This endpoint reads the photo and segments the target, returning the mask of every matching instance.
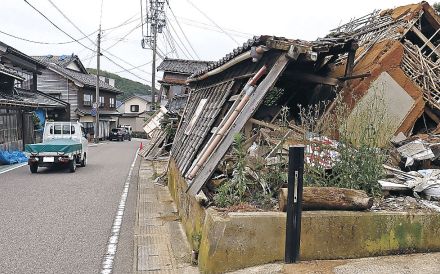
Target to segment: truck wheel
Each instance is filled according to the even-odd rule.
[[[69,170],[72,174],[73,173],[76,171],[76,160],[74,157],[74,159],[69,161]]]
[[[38,171],[38,164],[30,164],[30,169],[31,173],[37,173]]]
[[[87,157],[85,153],[83,159],[84,160],[82,160],[80,165],[81,167],[85,167],[87,163]]]

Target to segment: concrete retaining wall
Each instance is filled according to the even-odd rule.
[[[417,252],[440,251],[440,214],[426,213],[349,212],[333,211],[303,212],[301,247],[301,260],[354,258],[392,254]],[[199,268],[204,273],[218,273],[276,261],[282,261],[284,257],[284,250],[286,214],[281,212],[270,212],[220,213],[211,208],[205,210],[191,197],[185,194],[186,183],[181,177],[175,165],[171,162],[169,178],[169,187],[178,206],[180,215],[189,239],[197,249],[198,243],[194,243],[194,237],[201,236],[201,240],[199,248]]]

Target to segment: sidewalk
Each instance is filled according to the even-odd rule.
[[[190,264],[191,258],[191,251],[180,223],[176,208],[166,186],[153,183],[155,175],[160,174],[164,171],[167,162],[153,162],[141,159],[139,174],[138,192],[134,235],[135,239],[134,244],[134,258],[133,273],[139,274],[148,273],[162,274],[163,273],[199,273],[198,268]]]

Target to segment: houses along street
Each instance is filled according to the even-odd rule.
[[[40,168],[38,174],[31,174],[27,165],[0,175],[0,191],[2,195],[0,206],[0,244],[0,273],[97,273],[101,267],[103,256],[107,249],[107,244],[125,182],[139,145],[138,141],[112,142],[97,145],[89,145],[88,165],[84,168],[78,167],[74,174],[65,169],[51,170]],[[132,266],[132,253],[134,212],[139,159],[133,169],[118,247],[118,256],[115,261],[115,273],[130,273]]]

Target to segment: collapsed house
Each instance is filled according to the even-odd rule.
[[[195,196],[210,181],[233,143],[235,134],[243,131],[248,149],[257,136],[263,135],[272,146],[261,155],[269,162],[273,152],[289,134],[292,139],[302,140],[300,136],[307,134],[304,129],[297,126],[299,106],[310,106],[325,101],[333,101],[337,94],[341,94],[353,113],[367,109],[372,100],[379,97],[387,117],[390,128],[389,135],[382,145],[389,144],[390,138],[398,143],[419,132],[437,132],[440,120],[440,103],[438,65],[440,40],[438,36],[440,19],[428,2],[374,12],[334,29],[329,35],[312,42],[269,36],[255,37],[217,62],[191,76],[187,81],[191,90],[171,151],[170,172],[185,178],[188,192]],[[289,129],[285,136],[272,136],[280,127],[273,122],[279,118],[284,106],[289,108]],[[325,106],[325,112],[332,112],[334,103]],[[350,128],[359,127],[354,120]]]
[[[247,139],[253,139],[253,127],[268,126],[279,114],[285,105],[294,110],[298,108],[298,104],[306,105],[334,98],[336,88],[353,75],[350,70],[340,78],[333,81],[327,81],[329,66],[339,57],[356,50],[356,41],[350,38],[340,37],[332,40],[309,42],[270,36],[259,36],[249,41],[206,69],[193,74],[188,80],[191,90],[186,108],[171,151],[170,169],[176,169],[188,182],[188,191],[193,194],[199,193],[204,184],[210,179],[220,161],[232,144],[234,135],[243,130]]]

